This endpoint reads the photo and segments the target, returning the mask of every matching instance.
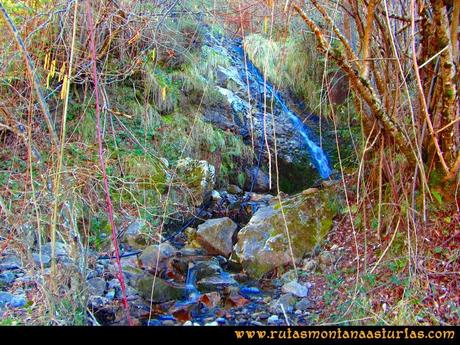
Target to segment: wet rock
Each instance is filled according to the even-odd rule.
[[[267,173],[266,173],[261,169],[257,167],[250,167],[252,168],[247,168],[245,172],[248,177],[246,180],[245,189],[255,192],[262,193],[268,192],[270,189],[269,181],[269,177]]]
[[[190,192],[193,205],[198,206],[202,204],[209,196],[210,198],[215,182],[215,168],[206,161],[202,160],[201,161],[188,158],[178,160],[176,168],[177,173],[180,179],[186,186]]]
[[[207,277],[220,275],[222,273],[222,269],[217,259],[213,258],[211,260],[203,261],[196,262],[193,266],[193,268],[196,273],[196,280],[200,280]]]
[[[167,259],[175,255],[177,251],[177,249],[167,242],[165,242],[159,245],[152,245],[144,249],[142,253],[139,258],[140,262],[141,262],[143,267],[146,269],[154,270],[156,268],[157,264],[162,262]]]
[[[112,299],[113,301],[116,295],[116,293],[115,289],[110,289],[105,296],[108,299],[112,301]]]
[[[10,293],[6,292],[0,291],[0,308],[7,306],[11,301],[14,297],[14,295]]]
[[[202,279],[197,282],[197,286],[199,290],[204,292],[217,291],[221,291],[228,287],[233,286],[238,286],[238,284],[229,274],[222,272],[223,273],[217,276],[206,277]]]
[[[97,277],[93,278],[92,278],[87,281],[89,294],[91,295],[100,296],[104,295],[105,289],[106,291],[106,282],[104,279]]]
[[[11,270],[18,269],[22,267],[22,262],[20,258],[18,256],[14,255],[9,255],[0,259],[0,271]]]
[[[238,225],[229,218],[224,216],[224,218],[212,219],[208,220],[204,223],[198,226],[197,235],[197,242],[210,254],[217,254],[227,257],[231,254],[233,247],[232,239]]]
[[[176,284],[177,283],[169,282],[157,277],[155,280],[155,287],[154,284],[154,277],[149,274],[141,278],[136,282],[136,287],[143,298],[149,301],[156,303],[161,303],[172,300],[177,300],[181,299],[185,296],[186,292],[185,286]],[[152,293],[153,287],[154,289]]]
[[[144,220],[140,219],[136,219],[131,223],[127,227],[124,234],[124,239],[128,245],[129,245],[133,248],[140,249],[145,248],[148,239],[146,234],[147,224]]]
[[[20,308],[26,305],[27,304],[27,300],[25,296],[23,295],[17,295],[13,296],[13,297],[9,303],[10,307],[15,308]]]
[[[25,306],[27,303],[26,297],[23,295],[16,295],[6,292],[0,291],[0,309],[5,307],[18,308]]]
[[[15,274],[10,271],[6,271],[2,273],[0,273],[0,287],[10,284],[14,281],[16,277]]]
[[[309,291],[307,287],[303,285],[296,281],[292,281],[287,283],[282,286],[282,292],[291,294],[302,298],[307,296]]]
[[[260,208],[254,215],[246,226],[239,231],[234,253],[243,266],[244,270],[252,277],[257,278],[277,267],[292,263],[290,247],[292,247],[295,260],[299,260],[308,253],[316,246],[332,227],[333,221],[337,208],[335,204],[338,197],[334,191],[323,190],[315,193],[305,195],[299,194],[285,199],[282,203],[283,212],[279,203]],[[286,234],[286,224],[289,231],[290,243]]]
[[[34,262],[37,266],[41,266],[43,264],[44,267],[49,267],[51,263],[51,257],[48,255],[42,253],[41,255],[38,253],[34,253],[32,254]]]

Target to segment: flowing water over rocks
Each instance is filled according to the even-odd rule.
[[[248,144],[253,142],[259,156],[258,169],[262,164],[269,150],[273,158],[276,143],[276,154],[279,159],[280,185],[286,192],[299,191],[314,184],[319,179],[328,178],[333,172],[326,154],[313,132],[289,106],[287,101],[280,91],[275,88],[252,63],[245,54],[242,41],[237,39],[232,40],[225,37],[214,37],[208,34],[208,43],[211,49],[231,60],[231,67],[225,67],[219,66],[217,73],[219,84],[218,89],[228,103],[217,107],[205,107],[205,118],[210,122],[223,129],[231,129],[242,135]],[[257,179],[257,174],[251,176],[252,180]]]

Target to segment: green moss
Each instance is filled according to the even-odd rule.
[[[166,187],[167,179],[168,174],[164,165],[161,161],[145,154],[139,155],[135,153],[129,153],[121,157],[125,175],[125,178],[136,183],[139,188],[146,189],[153,189],[161,191],[164,191]]]

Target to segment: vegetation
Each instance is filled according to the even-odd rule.
[[[27,276],[34,277],[24,305],[6,310],[0,303],[0,325],[16,325],[31,320],[35,324],[97,324],[102,317],[89,307],[88,275],[105,254],[118,260],[109,275],[120,283],[121,295],[115,298],[125,307],[124,318],[113,317],[117,322],[134,324],[126,296],[130,286],[120,251],[127,226],[138,218],[147,224],[142,230],[148,245],[182,237],[196,238],[196,225],[211,217],[230,217],[238,223],[238,230],[246,225],[258,200],[269,197],[265,206],[281,207],[292,176],[301,179],[298,173],[278,171],[289,166],[279,160],[277,147],[265,137],[265,152],[259,153],[254,143],[254,108],[237,116],[250,122],[251,133],[245,136],[241,125],[219,127],[205,116],[209,108],[225,121],[234,114],[223,89],[220,71],[232,69],[234,61],[221,48],[236,37],[242,41],[245,63],[250,60],[271,84],[283,93],[291,106],[317,135],[319,147],[328,153],[335,171],[330,178],[314,187],[333,190],[334,195],[345,195],[343,203],[325,199],[321,209],[332,209],[326,224],[312,251],[295,261],[289,230],[298,237],[307,211],[316,208],[305,204],[288,212],[300,222],[287,221],[282,207],[273,235],[286,236],[296,279],[311,282],[315,312],[308,321],[320,324],[459,324],[458,290],[460,209],[459,32],[459,1],[415,0],[400,3],[374,0],[310,1],[197,0],[182,2],[25,0],[0,2],[0,34],[3,38],[0,53],[0,259],[19,255]],[[206,162],[215,169],[216,181],[210,189],[182,174],[177,164],[185,158]],[[192,196],[200,186],[209,195],[214,189],[239,200],[225,207],[228,197],[208,210]],[[262,196],[252,193],[256,187],[250,172],[254,167],[270,180]],[[154,268],[185,285],[189,271],[182,278],[160,265]],[[319,261],[312,271],[300,267],[301,260]],[[71,264],[59,258],[59,245],[64,244]],[[231,79],[224,90],[236,94],[239,86]],[[6,282],[0,289],[16,293],[17,286]],[[282,275],[284,267],[279,267],[263,280]],[[49,256],[49,265],[43,263],[42,254]],[[150,303],[149,323],[154,309]],[[199,246],[193,239],[191,248]]]

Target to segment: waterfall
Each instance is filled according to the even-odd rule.
[[[266,96],[274,99],[281,116],[287,116],[291,122],[293,126],[299,133],[314,165],[323,179],[327,178],[331,175],[332,171],[325,153],[321,147],[313,140],[313,136],[310,130],[288,106],[280,92],[276,91],[269,81],[265,80],[261,72],[247,59],[247,76],[245,67],[241,71],[243,80],[249,80],[251,90],[257,88],[262,96],[265,91]],[[238,53],[239,65],[244,64],[244,54],[241,42],[239,42],[237,46],[234,47],[236,52]],[[259,102],[259,107],[261,107],[264,102]]]

